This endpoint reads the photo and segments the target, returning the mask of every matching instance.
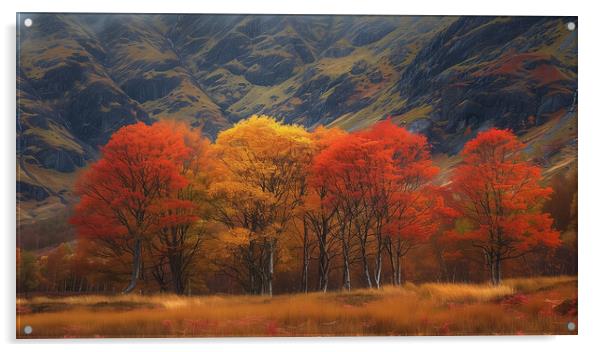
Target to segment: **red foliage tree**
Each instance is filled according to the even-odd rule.
[[[184,294],[193,274],[192,270],[199,260],[199,254],[202,242],[207,236],[205,221],[199,221],[202,216],[207,217],[208,213],[207,194],[208,182],[208,170],[212,168],[208,155],[210,141],[202,136],[201,131],[188,128],[185,124],[173,122],[163,122],[170,127],[174,135],[182,138],[189,149],[189,153],[177,164],[179,174],[188,180],[187,185],[176,190],[168,197],[171,198],[160,203],[161,215],[159,219],[156,239],[151,246],[155,252],[153,276],[164,285],[161,275],[164,271],[161,265],[166,262],[169,270],[173,291],[178,294]]]
[[[311,232],[314,236],[314,240],[318,249],[318,261],[319,273],[318,286],[319,290],[326,292],[328,290],[331,265],[331,261],[337,254],[335,250],[336,244],[336,238],[333,233],[336,226],[335,221],[335,216],[336,208],[327,206],[325,200],[329,195],[329,191],[323,174],[315,173],[318,169],[310,166],[308,172],[307,190],[303,202],[303,207],[302,212],[304,229],[303,234],[303,271],[302,278],[304,291],[307,291],[308,283],[308,275],[310,256],[310,240],[307,232]],[[314,157],[326,148],[332,143],[346,134],[343,130],[336,128],[325,128],[320,126],[312,132],[311,136],[314,146],[312,150]]]
[[[447,210],[436,186],[429,184],[438,173],[439,169],[433,165],[427,140],[424,136],[410,133],[404,128],[397,126],[389,119],[379,123],[362,133],[363,136],[379,143],[389,156],[390,168],[383,169],[378,177],[373,180],[371,200],[373,204],[375,225],[374,232],[377,244],[376,248],[375,281],[378,287],[380,281],[381,257],[382,247],[388,253],[392,276],[392,282],[397,285],[402,283],[401,266],[401,258],[417,245],[424,242],[437,230],[438,224],[436,214]]]
[[[113,134],[110,140],[102,149],[102,156],[79,179],[76,185],[76,192],[81,198],[71,222],[75,225],[79,236],[93,238],[102,242],[117,254],[127,252],[132,255],[131,281],[123,293],[131,292],[135,287],[141,271],[142,257],[142,245],[152,233],[158,219],[165,216],[165,207],[171,204],[177,207],[184,207],[181,200],[174,199],[175,191],[187,186],[187,179],[180,174],[181,165],[190,152],[181,135],[177,133],[166,123],[157,123],[150,126],[141,123],[136,123],[122,128]]]
[[[344,286],[350,288],[349,262],[353,243],[358,245],[366,283],[370,288],[373,282],[378,287],[381,281],[382,255],[385,249],[389,252],[394,273],[394,282],[400,283],[399,266],[399,258],[422,239],[427,237],[434,231],[432,217],[434,209],[442,203],[433,196],[436,192],[425,192],[427,183],[437,174],[438,169],[432,165],[426,139],[422,136],[415,135],[387,120],[375,125],[369,130],[343,136],[335,140],[315,158],[312,173],[312,187],[323,187],[329,195],[323,198],[329,207],[335,210],[343,257]],[[368,236],[373,236],[375,240],[374,270],[372,279],[368,259]]]
[[[358,133],[354,133],[342,137],[336,140],[316,157],[314,161],[314,185],[320,185],[327,190],[327,195],[324,199],[328,207],[335,210],[338,227],[336,234],[340,241],[343,263],[343,278],[344,286],[347,290],[351,289],[350,263],[355,259],[351,257],[355,247],[359,247],[360,258],[362,265],[364,278],[367,286],[372,287],[372,282],[367,251],[368,237],[374,224],[373,196],[377,194],[376,184],[391,176],[393,172],[392,155],[383,144],[365,137]]]
[[[466,144],[461,154],[463,161],[454,171],[450,188],[453,195],[452,206],[461,214],[462,220],[450,234],[457,240],[469,241],[485,258],[490,271],[491,283],[498,285],[501,280],[501,265],[502,261],[520,257],[539,247],[555,247],[560,244],[559,233],[552,228],[553,221],[550,215],[541,211],[542,202],[550,196],[552,189],[541,186],[541,169],[524,159],[522,153],[524,146],[513,133],[507,130],[492,129],[478,134],[476,138]]]

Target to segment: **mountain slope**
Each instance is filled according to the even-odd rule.
[[[537,17],[326,16],[188,15],[21,14],[33,20],[33,27],[18,27],[17,110],[17,158],[19,225],[26,225],[66,214],[74,201],[72,186],[78,172],[98,156],[99,149],[119,127],[139,121],[149,123],[161,119],[177,119],[201,127],[212,139],[220,130],[255,113],[269,114],[290,123],[299,123],[311,128],[322,124],[356,131],[390,115],[396,123],[427,136],[444,170],[456,162],[455,154],[480,130],[494,126],[513,129],[528,145],[527,153],[551,175],[575,167],[577,131],[577,33],[566,30],[566,23],[577,18]]]

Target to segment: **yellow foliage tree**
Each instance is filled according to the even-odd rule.
[[[218,161],[210,190],[217,220],[235,231],[228,231],[229,243],[233,242],[232,236],[244,237],[244,243],[236,247],[238,252],[237,256],[245,262],[246,270],[247,289],[252,293],[271,295],[275,260],[279,240],[287,230],[296,208],[300,206],[305,191],[307,167],[311,160],[313,144],[310,134],[301,126],[283,124],[268,116],[253,116],[218,134],[213,150],[214,157]]]

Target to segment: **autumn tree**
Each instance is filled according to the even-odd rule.
[[[16,256],[16,277],[17,281],[16,284],[17,292],[22,293],[27,293],[36,289],[40,281],[40,274],[39,267],[35,255],[30,252],[22,250],[17,247]]]
[[[199,254],[203,243],[207,236],[207,218],[209,217],[210,207],[207,201],[208,177],[211,165],[208,155],[210,142],[203,137],[200,130],[192,130],[182,123],[165,122],[174,135],[182,139],[189,151],[177,164],[178,174],[186,179],[186,185],[180,188],[173,189],[167,200],[162,201],[158,206],[157,236],[150,242],[151,250],[155,254],[152,259],[154,268],[153,275],[159,283],[165,285],[166,280],[170,280],[173,291],[178,294],[183,294],[194,273],[192,271],[200,258]],[[169,277],[165,278],[166,272],[164,266],[168,267]]]
[[[369,206],[373,209],[374,225],[373,231],[376,242],[374,277],[375,285],[380,287],[383,249],[388,253],[392,273],[392,283],[401,285],[401,258],[417,245],[422,243],[437,230],[438,224],[436,215],[447,210],[436,188],[430,184],[439,171],[432,163],[428,143],[424,136],[411,133],[387,119],[376,124],[361,134],[365,137],[380,144],[389,157],[384,168],[375,172],[368,189],[370,197]]]
[[[438,272],[436,277],[436,281],[450,282],[461,281],[470,281],[469,274],[471,264],[476,261],[469,256],[465,256],[465,249],[470,243],[455,240],[453,237],[448,235],[450,230],[454,228],[457,219],[460,215],[455,209],[446,205],[451,203],[449,199],[452,195],[447,191],[445,187],[439,188],[440,196],[444,199],[445,206],[437,209],[434,219],[437,224],[437,228],[429,239],[430,246],[434,259],[438,266]]]
[[[386,153],[382,152],[380,145],[355,133],[344,136],[335,140],[316,157],[313,162],[314,186],[323,187],[325,192],[323,200],[326,208],[333,211],[337,222],[336,237],[340,243],[343,265],[343,288],[351,290],[351,265],[355,249],[359,244],[363,271],[367,286],[371,281],[366,252],[367,236],[372,224],[372,215],[371,210],[367,208],[368,186],[374,178],[376,173],[384,169],[388,161]]]
[[[229,229],[224,232],[224,240],[246,264],[247,289],[251,292],[271,295],[278,241],[288,228],[295,209],[300,205],[305,185],[306,170],[309,162],[311,141],[309,134],[304,128],[294,125],[285,125],[269,117],[263,116],[253,116],[220,133],[217,138],[214,148],[215,158],[219,161],[211,188],[212,202],[215,208],[215,218]],[[230,267],[230,273],[241,279],[240,268]]]
[[[329,278],[332,260],[335,255],[336,239],[335,235],[337,225],[335,217],[337,208],[335,204],[327,204],[326,200],[329,195],[329,189],[326,183],[328,179],[321,171],[319,167],[311,167],[309,171],[307,191],[304,198],[302,215],[304,227],[303,246],[303,284],[307,291],[309,259],[309,246],[311,242],[316,243],[318,248],[318,289],[327,292],[329,285]],[[311,136],[313,143],[313,159],[334,142],[347,133],[337,128],[328,129],[323,127],[318,127],[312,132]],[[313,236],[313,242],[309,237]]]
[[[117,253],[115,248],[108,247],[106,242],[93,237],[78,236],[77,242],[71,263],[71,270],[73,274],[79,278],[74,290],[80,292],[103,291],[109,291],[113,293],[123,289],[129,282],[131,272],[132,260],[132,254],[124,249]],[[143,280],[137,284],[137,288],[144,289],[152,289],[148,281]],[[123,243],[123,241],[114,241],[116,245]]]
[[[94,239],[104,244],[104,247],[118,256],[125,252],[131,255],[131,265],[130,282],[123,292],[128,293],[134,289],[142,269],[142,254],[143,242],[148,241],[154,230],[159,218],[165,214],[165,208],[171,200],[178,204],[174,194],[187,185],[188,181],[180,173],[182,162],[191,153],[182,137],[176,133],[166,123],[156,123],[151,126],[140,123],[126,126],[114,133],[109,141],[101,150],[101,158],[90,167],[79,179],[76,186],[76,192],[80,197],[80,201],[75,210],[75,214],[71,221],[76,227],[79,236]]]
[[[100,291],[113,290],[116,286],[119,287],[123,285],[123,275],[128,273],[128,268],[131,268],[129,261],[132,257],[122,258],[115,258],[113,254],[107,257],[101,256],[104,252],[100,245],[100,243],[89,238],[80,237],[77,242],[73,256],[70,262],[72,275],[76,278],[72,289],[77,292]]]
[[[500,283],[502,278],[501,266],[503,261],[518,258],[540,247],[554,248],[560,244],[559,233],[552,228],[553,221],[550,215],[541,211],[542,202],[549,198],[552,190],[541,185],[541,169],[525,159],[522,152],[524,146],[513,133],[508,130],[491,129],[479,133],[476,138],[468,142],[461,153],[463,161],[454,171],[450,187],[453,197],[452,205],[461,215],[462,219],[450,234],[457,240],[468,241],[484,256],[490,272],[491,282],[496,285]]]
[[[73,254],[73,251],[71,247],[68,243],[63,243],[52,250],[46,255],[42,257],[42,266],[41,270],[45,280],[46,288],[50,290],[62,292],[67,291],[68,281],[71,275],[71,270],[70,260]]]
[[[562,245],[557,249],[553,260],[547,260],[547,266],[555,265],[559,266],[553,271],[567,275],[577,275],[578,229],[578,206],[577,191],[578,179],[577,168],[573,167],[564,173],[560,172],[551,177],[550,184],[554,192],[551,197],[544,205],[543,210],[550,213],[555,222],[553,226],[561,232]]]
[[[314,164],[314,184],[322,185],[327,195],[323,198],[337,216],[338,234],[341,244],[343,260],[344,286],[349,289],[349,263],[353,260],[350,256],[356,246],[358,250],[366,285],[380,287],[384,251],[388,251],[395,284],[400,282],[400,258],[434,231],[435,224],[432,217],[434,209],[441,206],[442,201],[436,199],[434,189],[426,187],[439,170],[432,163],[426,139],[422,136],[412,134],[388,120],[376,124],[367,130],[353,133],[337,140],[316,157]],[[374,257],[373,271],[370,268],[370,256]]]

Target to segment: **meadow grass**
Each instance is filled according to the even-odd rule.
[[[46,297],[18,298],[17,337],[51,338],[56,337],[154,337],[249,336],[343,336],[366,335],[471,335],[494,334],[569,334],[567,322],[576,322],[577,281],[575,277],[550,277],[546,278],[511,279],[496,287],[485,284],[428,283],[419,285],[408,283],[400,287],[386,286],[381,289],[360,289],[349,292],[338,292],[278,295],[273,297],[253,296],[230,296],[220,295],[187,297],[172,295],[77,296],[52,298]],[[22,332],[25,325],[33,326],[33,334],[25,336]],[[556,309],[568,305],[569,309]]]

